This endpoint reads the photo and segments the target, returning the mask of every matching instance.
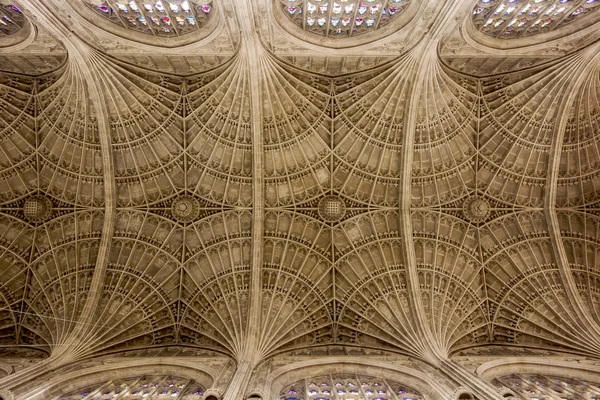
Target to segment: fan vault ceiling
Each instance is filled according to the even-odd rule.
[[[171,39],[138,36],[94,23],[78,0],[14,0],[32,24],[16,45],[0,36],[0,234],[0,341],[4,347],[36,350],[58,363],[127,350],[179,345],[208,350],[237,360],[243,377],[261,360],[293,350],[335,345],[386,350],[439,365],[461,351],[488,345],[520,346],[600,357],[600,36],[595,12],[583,16],[592,30],[572,24],[547,34],[561,37],[545,42],[534,36],[494,42],[470,22],[476,1],[411,1],[414,18],[371,41],[320,39],[308,31],[295,36],[279,0],[212,1],[211,30]]]

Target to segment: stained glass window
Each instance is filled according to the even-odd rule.
[[[91,385],[60,397],[61,400],[105,400],[117,398],[131,400],[160,400],[164,399],[189,400],[203,400],[204,388],[194,381],[185,378],[160,376],[142,376],[110,381]]]
[[[411,0],[281,0],[284,12],[296,25],[307,31],[330,37],[347,37],[372,31],[389,23],[406,8]]]
[[[544,376],[533,374],[515,374],[499,378],[497,383],[508,388],[513,392],[520,395],[524,398],[529,400],[540,399],[554,399],[559,398],[565,400],[594,399],[600,399],[600,382],[592,382],[573,379],[565,377],[549,376]]]
[[[14,5],[0,5],[0,37],[10,35],[15,33],[19,31],[23,26],[25,22],[25,18],[20,9]]]
[[[480,0],[472,12],[474,24],[479,30],[492,37],[506,39],[522,37],[540,33],[548,32],[554,29],[580,19],[585,15],[600,9],[600,0]]]
[[[367,376],[357,375],[326,375],[303,380],[292,385],[286,388],[280,393],[279,400],[355,400],[359,399],[380,400],[420,400],[423,398],[417,392],[399,383],[384,379]]]
[[[110,0],[84,0],[96,13],[113,22],[130,29],[158,36],[180,36],[197,30],[207,23],[212,13],[212,0],[206,0],[202,2],[197,2],[190,0]]]

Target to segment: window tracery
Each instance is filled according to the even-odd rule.
[[[594,383],[570,378],[554,376],[545,376],[533,374],[514,374],[497,379],[498,383],[510,389],[524,399],[531,400],[553,399],[558,398],[565,400],[588,399],[600,399],[600,382]]]
[[[389,23],[407,7],[411,0],[280,0],[285,14],[298,26],[307,31],[329,37],[348,37],[370,32]]]
[[[143,376],[141,377],[133,377],[110,381],[88,386],[60,397],[60,400],[104,400],[117,398],[121,399],[136,400],[140,399],[149,400],[169,399],[172,400],[202,400],[205,390],[202,386],[190,379],[170,376]]]
[[[549,32],[555,29],[581,19],[585,15],[600,9],[600,0],[480,0],[472,12],[473,22],[480,31],[492,37],[503,39],[511,39]]]
[[[358,399],[381,400],[421,400],[422,398],[417,392],[410,388],[399,383],[380,378],[358,375],[324,375],[303,380],[295,383],[286,388],[280,393],[279,400],[350,400]]]
[[[23,26],[25,22],[25,18],[22,12],[17,6],[13,5],[5,5],[0,3],[0,37],[11,35],[19,31]]]
[[[197,2],[190,0],[82,0],[98,14],[112,22],[133,30],[157,36],[164,36],[171,37],[184,35],[197,30],[206,24],[213,13],[212,0],[204,0]]]

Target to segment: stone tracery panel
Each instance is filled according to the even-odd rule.
[[[24,79],[3,74],[0,78],[0,151],[2,155],[0,159],[0,201],[5,202],[26,194],[36,187],[35,180],[38,175],[35,164],[36,137],[34,116],[35,112],[34,81],[30,79]]]
[[[96,112],[88,101],[88,89],[77,68],[69,62],[63,69],[59,78],[42,84],[37,98],[38,134],[38,149],[40,166],[39,173],[39,185],[41,189],[63,201],[92,206],[100,206],[104,203],[103,171]]]
[[[581,211],[570,211],[564,210],[557,213],[560,230],[569,265],[574,267],[578,266],[591,272],[596,273],[600,272],[598,260],[600,256],[600,217],[594,214]]]
[[[251,254],[250,240],[252,223],[250,213],[232,211],[210,216],[195,222],[185,231],[185,261],[182,272],[180,286],[180,301],[177,306],[180,320],[180,340],[184,343],[206,346],[235,354],[241,345],[247,322],[249,275]]]
[[[554,263],[553,253],[546,250],[550,245],[545,216],[542,212],[522,212],[509,215],[489,223],[481,236],[481,243],[484,259],[489,266],[485,267],[492,273],[488,276],[492,281],[490,286],[496,292],[500,290],[500,286],[493,281],[506,282],[526,271],[530,268]]]
[[[107,282],[104,286],[102,297],[97,307],[96,318],[98,325],[98,329],[86,345],[86,352],[99,352],[109,350],[120,350],[135,347],[148,347],[156,345],[173,343],[175,335],[174,331],[175,317],[169,302],[169,294],[161,287],[157,287],[162,283],[119,265],[110,265],[106,273]]]
[[[85,303],[98,253],[98,249],[104,217],[103,213],[97,211],[69,213],[49,221],[37,229],[35,250],[32,254],[28,272],[29,280],[23,293],[22,317],[20,323],[21,327],[17,337],[20,342],[45,349],[48,351],[61,345],[75,328]]]
[[[263,104],[263,141],[265,153],[265,199],[268,206],[297,204],[323,194],[329,186],[331,172],[329,162],[331,139],[331,81],[313,76],[303,77],[296,71],[286,69],[273,60],[267,59],[265,63],[265,69],[270,79],[265,79],[262,84]]]
[[[398,175],[404,137],[404,110],[411,83],[410,72],[414,65],[411,57],[404,57],[393,67],[334,80],[335,90],[333,132],[333,153],[334,157],[333,176],[333,189],[361,203],[392,207],[398,205],[400,179]]]
[[[182,309],[181,330],[182,342],[222,351],[224,350],[233,355],[239,349],[243,339],[243,330],[248,319],[247,306],[249,299],[248,295],[249,275],[248,271],[240,270],[222,274],[218,277],[205,282],[200,288],[184,299],[184,305]]]
[[[399,229],[399,214],[390,210],[361,214],[344,222],[338,228],[335,236],[336,252],[336,294],[340,341],[364,345],[393,347],[417,356],[423,350],[411,324],[413,320],[406,280],[406,270],[401,257],[403,251]]]
[[[0,274],[3,278],[0,284],[0,335],[0,343],[11,343],[18,334],[18,324],[22,317],[19,313],[26,290],[28,265],[30,260],[29,256],[34,237],[33,229],[23,222],[5,215],[0,215],[0,226],[4,227],[0,238]]]
[[[172,305],[177,302],[180,277],[180,256],[182,249],[182,232],[170,221],[152,214],[129,211],[121,211],[117,215],[114,237],[112,241],[108,269],[106,273],[102,299],[97,307],[96,318],[101,328],[94,339],[86,346],[91,350],[143,345],[147,346],[172,343],[175,339],[174,325],[177,317]]]
[[[324,400],[337,399],[341,400],[359,398],[367,398],[377,400],[420,400],[424,398],[415,390],[398,382],[386,379],[362,375],[323,375],[325,376],[312,377],[295,383],[283,389],[279,395],[278,400],[307,400],[311,399]]]
[[[557,206],[566,207],[587,205],[597,207],[599,203],[600,195],[600,143],[599,138],[600,124],[600,68],[597,64],[584,79],[585,79],[568,111],[568,121],[561,150],[561,159],[559,173],[557,197]]]
[[[186,81],[186,90],[184,112],[187,132],[184,136],[186,141],[187,177],[187,190],[217,204],[241,206],[250,206],[252,201],[252,135],[249,79],[243,68],[247,68],[243,61],[238,59],[211,72]]]
[[[596,215],[588,213],[572,211],[559,211],[558,216],[561,237],[571,271],[575,280],[577,291],[589,313],[594,320],[600,323],[600,271],[599,267],[600,253],[600,218]]]
[[[423,305],[430,329],[441,348],[448,352],[452,352],[457,348],[487,341],[489,320],[486,304],[486,297],[483,267],[479,257],[478,234],[476,228],[457,218],[434,212],[414,212],[412,217],[417,268]]]
[[[445,204],[473,191],[477,183],[477,168],[475,155],[479,143],[477,139],[479,101],[477,95],[477,82],[469,78],[445,70],[437,59],[432,61],[432,67],[427,69],[417,109],[414,144],[414,156],[412,168],[412,186],[411,191],[413,205],[418,207]]]
[[[132,206],[151,203],[172,195],[183,186],[182,172],[183,134],[181,80],[137,70],[132,70],[107,62],[102,62],[102,72],[111,85],[106,87],[104,95],[109,121],[119,206]]]
[[[557,346],[564,349],[573,349],[580,352],[597,354],[600,348],[591,335],[590,330],[577,320],[575,311],[570,307],[570,301],[554,257],[544,214],[537,212],[523,212],[513,215],[509,215],[488,225],[481,238],[482,249],[485,261],[487,289],[490,303],[490,315],[493,328],[494,341],[539,347]]]
[[[332,290],[333,286],[332,275],[330,228],[327,224],[304,215],[285,212],[266,212],[265,220],[263,283],[263,317],[260,349],[264,354],[290,346],[305,346],[333,341],[332,324]]]
[[[525,206],[542,207],[550,147],[558,114],[557,103],[554,94],[564,89],[565,81],[560,79],[562,66],[556,65],[544,73],[532,71],[509,75],[502,78],[491,78],[483,81],[483,113],[481,121],[480,148],[480,159],[481,169],[479,176],[481,190],[504,202]]]

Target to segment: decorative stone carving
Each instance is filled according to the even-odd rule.
[[[319,214],[325,221],[330,222],[336,222],[340,220],[344,217],[346,210],[346,206],[344,202],[340,197],[334,195],[330,195],[325,197],[319,202],[318,206],[318,210]]]
[[[489,217],[490,211],[490,205],[488,201],[484,198],[477,196],[472,196],[467,199],[464,203],[463,208],[463,212],[466,218],[472,222],[477,223],[483,222]]]
[[[174,218],[181,222],[191,222],[199,216],[199,203],[197,199],[191,196],[185,195],[177,198],[173,201],[171,209]]]
[[[43,222],[48,219],[51,215],[52,211],[52,204],[49,199],[42,195],[36,195],[26,200],[23,206],[23,213],[26,219],[32,222],[38,223],[39,222]]]
[[[15,396],[14,395],[11,391],[4,389],[2,390],[0,390],[0,398],[4,400],[14,400]]]

